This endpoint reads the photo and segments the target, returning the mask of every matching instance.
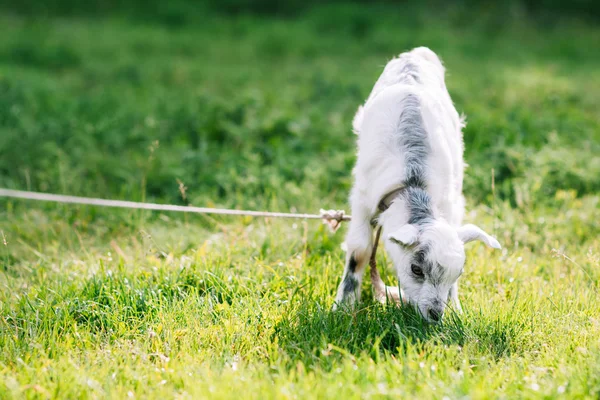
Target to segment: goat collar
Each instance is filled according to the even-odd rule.
[[[406,189],[406,186],[401,186],[389,192],[382,197],[378,204],[378,209],[379,213],[381,213],[385,211],[390,207],[392,202],[396,199],[400,193]]]
[[[399,195],[403,191],[408,187],[405,186],[401,186],[385,194],[381,199],[378,204],[376,213],[371,220],[371,224],[374,228],[379,225],[378,220],[378,216],[382,213],[386,211],[391,205],[391,204]]]

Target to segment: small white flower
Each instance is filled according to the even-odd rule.
[[[535,391],[537,391],[541,388],[540,387],[537,383],[533,383],[531,386],[531,389]]]

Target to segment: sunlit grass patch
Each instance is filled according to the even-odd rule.
[[[414,7],[335,5],[314,7],[299,18],[197,14],[174,3],[157,18],[114,16],[35,19],[25,15],[0,17],[5,32],[0,39],[0,186],[115,199],[292,212],[316,212],[321,208],[348,209],[347,200],[355,154],[350,120],[388,59],[413,46],[428,45],[441,55],[447,69],[447,85],[458,110],[467,114],[465,190],[468,222],[475,222],[500,239],[504,249],[496,251],[471,243],[459,289],[464,314],[447,313],[441,324],[429,325],[410,307],[383,306],[372,301],[369,281],[366,277],[359,309],[333,313],[331,308],[345,256],[341,246],[346,228],[333,235],[319,222],[168,214],[0,200],[0,398],[442,398],[597,398],[600,391],[600,254],[599,159],[600,126],[597,113],[600,58],[591,50],[600,33],[592,24],[564,21],[551,27],[488,10],[449,9],[447,14]],[[384,250],[377,258],[386,283],[396,284]]]

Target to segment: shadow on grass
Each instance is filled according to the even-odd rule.
[[[335,347],[341,353],[348,353],[356,356],[366,352],[376,361],[381,353],[396,355],[404,353],[407,345],[416,343],[431,346],[458,346],[473,345],[477,353],[497,360],[519,352],[523,349],[521,338],[525,325],[504,315],[491,318],[482,314],[476,315],[459,315],[449,311],[441,324],[430,324],[424,321],[412,307],[382,306],[378,304],[372,304],[352,312],[333,312],[319,303],[304,302],[293,312],[283,318],[276,327],[274,334],[283,350],[295,361],[303,361],[306,365],[323,364],[322,354]]]

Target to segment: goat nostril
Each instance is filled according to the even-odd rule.
[[[429,318],[434,321],[440,321],[443,315],[443,312],[437,311],[433,309],[430,309],[428,312]]]

